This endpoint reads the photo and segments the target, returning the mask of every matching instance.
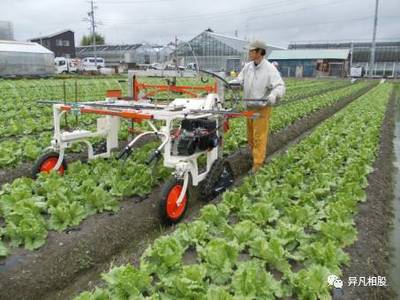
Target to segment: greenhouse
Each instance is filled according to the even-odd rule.
[[[0,41],[0,77],[17,76],[47,76],[55,73],[54,62],[54,53],[37,43],[26,42],[6,41]]]
[[[13,40],[14,38],[13,29],[13,25],[11,22],[7,21],[1,21],[0,19],[0,40]]]
[[[247,52],[246,48],[248,41],[234,37],[216,33],[208,29],[195,37],[188,42],[183,42],[178,46],[177,55],[176,55],[181,65],[187,65],[191,63],[196,63],[193,53],[195,54],[200,68],[215,71],[222,71],[229,72],[233,70],[237,72],[240,70],[247,57]],[[266,53],[269,54],[274,49],[284,49],[276,46],[269,46]]]

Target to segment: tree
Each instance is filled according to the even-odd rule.
[[[81,40],[81,46],[85,46],[92,45],[93,43],[93,35],[91,34],[89,35],[84,35]],[[96,33],[96,45],[103,45],[105,44],[105,40],[104,36],[100,35],[101,34]]]

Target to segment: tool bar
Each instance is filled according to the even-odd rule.
[[[140,104],[132,104],[124,105],[126,104],[108,103],[85,103],[84,105],[96,107],[114,108],[118,108],[123,109],[123,108],[130,109],[152,109],[163,110],[165,107],[165,105],[145,104],[146,105]]]
[[[124,109],[122,108],[131,109],[155,109],[162,110],[167,106],[163,105],[157,105],[151,104],[147,105],[137,104],[131,104],[127,105],[114,103],[111,102],[107,103],[83,102],[65,102],[59,101],[43,100],[39,100],[41,101],[36,101],[40,104],[57,104],[68,105],[72,107],[77,107],[90,106],[94,107],[115,108],[119,108]]]
[[[102,115],[110,115],[119,116],[124,118],[135,119],[153,119],[153,115],[139,112],[123,111],[116,111],[103,109],[89,108],[91,107],[112,108],[139,109],[143,109],[168,110],[167,106],[162,107],[162,106],[140,105],[136,104],[132,105],[122,105],[110,103],[106,103],[102,104],[101,103],[85,102],[62,102],[47,100],[41,100],[37,103],[44,104],[60,104],[62,105],[61,109],[65,111],[70,111],[74,109],[78,108],[81,113],[92,113]],[[231,118],[238,117],[258,117],[259,113],[256,111],[250,111],[216,110],[211,110],[191,109],[189,110],[183,110],[185,115],[192,113],[193,114],[217,114],[224,115]],[[179,109],[183,109],[183,107],[179,107]]]
[[[255,111],[250,111],[252,110],[246,111],[242,111],[222,110],[188,110],[190,111],[185,111],[185,113],[201,113],[218,114],[225,115],[225,116],[233,118],[234,117],[243,117],[241,116],[248,117],[257,117],[260,115],[259,112]]]
[[[120,117],[124,118],[131,119],[137,122],[140,122],[145,119],[150,120],[148,119],[153,119],[153,115],[145,113],[128,111],[115,111],[103,109],[90,108],[86,107],[80,107],[79,110],[82,113],[89,113],[101,115],[107,115]],[[74,109],[74,107],[67,105],[62,105],[60,109],[64,111],[70,111]]]
[[[163,111],[161,110],[174,111],[182,110],[186,107],[183,105],[178,105],[170,106],[166,105],[148,104],[128,104],[130,105],[111,103],[107,103],[101,104],[103,103],[99,103],[89,104],[88,102],[87,106],[100,107],[110,108],[125,109],[147,110],[154,110]]]

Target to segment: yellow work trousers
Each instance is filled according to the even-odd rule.
[[[247,133],[248,143],[251,149],[253,157],[253,167],[260,167],[264,162],[266,154],[268,141],[269,129],[269,122],[272,110],[272,107],[262,107],[254,109],[250,108],[250,110],[254,110],[261,115],[255,119],[247,118]]]

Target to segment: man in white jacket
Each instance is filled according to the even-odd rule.
[[[261,41],[255,41],[249,44],[249,58],[250,62],[245,65],[237,78],[229,83],[240,83],[243,87],[244,100],[248,109],[259,113],[259,117],[252,119],[247,119],[247,131],[248,143],[253,156],[253,172],[256,172],[262,165],[265,159],[268,141],[269,123],[272,107],[285,93],[285,85],[278,70],[269,62],[264,58],[267,48],[266,44]]]

